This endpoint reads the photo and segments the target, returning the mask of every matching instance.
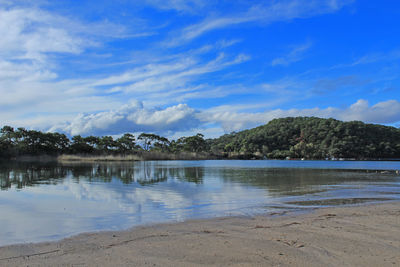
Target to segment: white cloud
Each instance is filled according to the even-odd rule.
[[[287,66],[292,63],[299,61],[303,58],[304,53],[310,48],[312,44],[311,42],[307,42],[307,43],[302,44],[295,47],[286,55],[282,57],[279,57],[272,60],[271,64],[272,66],[281,65]]]
[[[287,109],[289,110],[278,109],[255,113],[233,112],[228,108],[224,111],[223,109],[212,109],[204,112],[198,115],[199,119],[208,123],[217,123],[221,125],[225,132],[231,132],[255,127],[266,123],[275,118],[306,116],[315,116],[325,118],[330,118],[330,117],[346,121],[358,120],[371,123],[382,123],[386,124],[400,122],[400,102],[396,100],[390,100],[378,103],[372,106],[369,105],[368,101],[361,99],[347,108],[341,109],[340,108],[330,107],[323,109],[317,107],[308,109]]]
[[[353,67],[361,65],[365,65],[380,62],[382,62],[389,61],[387,62],[399,60],[400,56],[400,52],[399,48],[388,52],[370,53],[364,55],[354,60],[353,62],[345,64],[338,64],[331,67],[330,69],[335,69]]]
[[[6,75],[0,74],[0,111],[0,124],[4,124],[27,127],[39,127],[32,122],[41,120],[40,126],[46,123],[46,118],[49,118],[48,125],[54,122],[54,116],[59,116],[59,121],[70,119],[79,112],[93,112],[100,109],[111,109],[120,106],[120,102],[111,97],[99,95],[98,91],[85,84],[85,81],[54,81],[55,74],[53,72],[44,70],[34,64],[15,65],[0,60],[0,66],[4,66],[3,70]]]
[[[87,23],[37,8],[23,8],[27,5],[14,6],[11,1],[0,1],[0,96],[0,124],[11,124],[19,126],[65,131],[72,134],[115,134],[124,132],[143,131],[188,133],[212,128],[215,135],[220,124],[225,131],[239,130],[263,124],[276,117],[295,116],[308,116],[331,117],[346,120],[359,119],[367,122],[388,123],[399,121],[398,100],[391,100],[371,106],[363,99],[347,108],[275,109],[279,104],[314,97],[316,93],[322,93],[345,87],[354,88],[364,83],[351,73],[334,79],[317,79],[301,74],[292,80],[287,77],[271,83],[263,79],[255,81],[254,77],[261,74],[250,74],[244,79],[242,75],[247,74],[229,72],[229,68],[250,60],[248,55],[223,53],[224,49],[240,41],[234,39],[218,41],[212,44],[208,43],[199,48],[175,49],[149,45],[142,51],[125,51],[118,55],[127,62],[116,63],[112,49],[107,52],[109,59],[100,62],[97,73],[91,70],[84,74],[73,72],[79,79],[64,78],[60,59],[70,60],[69,55],[76,56],[87,65],[88,48],[101,47],[108,40],[150,34],[145,32],[127,33],[125,28],[109,22]],[[188,42],[211,31],[245,23],[269,24],[279,21],[286,21],[334,12],[353,1],[282,0],[256,5],[234,14],[231,10],[222,15],[215,12],[197,24],[186,27],[179,25],[171,42],[177,44]],[[247,94],[253,96],[242,100],[241,105],[225,105],[202,111],[197,111],[185,104],[177,104],[196,99],[209,99],[236,94],[240,96]],[[186,1],[178,0],[148,0],[148,3],[161,9],[172,9],[181,12],[189,12],[211,5],[199,0]],[[288,65],[301,59],[312,43],[306,43],[294,48],[287,55],[273,59],[271,65]],[[354,62],[351,66],[398,58],[399,52],[366,56]],[[142,100],[145,106],[139,102],[124,105],[128,99]],[[213,105],[205,101],[197,106]],[[153,106],[168,106],[159,110]],[[10,5],[2,9],[1,3]],[[264,102],[257,106],[253,101]],[[267,108],[274,110],[258,112]],[[231,103],[236,99],[228,98]],[[249,1],[243,5],[250,6]]]
[[[169,43],[169,45],[174,46],[190,41],[208,32],[244,23],[257,22],[264,24],[269,24],[280,21],[289,21],[294,19],[305,18],[322,14],[331,13],[336,11],[348,4],[354,2],[351,0],[287,0],[283,1],[274,1],[269,4],[255,5],[250,8],[246,11],[241,13],[227,15],[223,15],[211,17],[205,19],[199,23],[191,25],[185,28],[174,38]]]
[[[207,32],[218,29],[233,25],[251,21],[253,19],[237,16],[239,17],[229,17],[213,18],[207,19],[198,24],[191,25],[183,29],[180,37],[172,41],[170,45],[178,45],[179,43],[189,41],[198,37]]]
[[[123,72],[101,78],[61,79],[56,71],[57,67],[54,61],[54,53],[83,53],[86,47],[81,45],[86,38],[85,34],[75,34],[79,30],[70,31],[69,27],[63,28],[61,23],[55,23],[59,20],[68,21],[42,11],[34,9],[27,15],[20,10],[0,10],[10,17],[9,23],[21,25],[8,33],[7,28],[8,23],[3,23],[0,30],[12,36],[0,41],[0,47],[4,49],[0,53],[0,84],[1,104],[0,124],[4,124],[45,129],[46,122],[48,127],[55,124],[56,116],[59,116],[59,121],[72,120],[77,113],[94,113],[100,110],[116,109],[125,103],[126,99],[139,98],[155,105],[176,103],[191,98],[205,97],[204,92],[216,97],[230,94],[224,87],[213,87],[206,84],[193,84],[199,76],[209,73],[216,72],[233,65],[247,61],[249,57],[242,54],[231,56],[221,53],[213,59],[206,61],[202,60],[199,56],[205,53],[216,52],[237,42],[236,40],[230,41],[220,41],[213,45],[208,45],[206,49],[201,48],[159,58],[152,63],[143,65]],[[63,45],[54,44],[49,34],[41,34],[59,26],[59,32],[65,34]],[[36,36],[35,45],[22,45],[30,36]],[[48,45],[40,46],[40,42]],[[47,57],[49,53],[53,53],[51,57]],[[64,26],[70,25],[65,21]]]
[[[197,11],[207,5],[207,1],[201,0],[145,0],[145,4],[146,3],[160,9],[171,10],[175,10],[181,12],[188,12],[192,13]]]
[[[76,35],[72,32],[67,30],[64,26],[60,25],[61,21],[68,21],[67,19],[53,15],[44,11],[36,9],[0,9],[0,34],[2,37],[0,40],[0,56],[10,60],[15,59],[43,60],[46,53],[72,53],[76,54],[81,52],[86,46],[93,43]]]
[[[54,126],[50,131],[59,131],[66,132],[72,135],[90,135],[121,134],[127,132],[155,132],[159,134],[163,134],[173,138],[180,137],[177,135],[191,135],[201,132],[206,134],[206,137],[215,137],[223,132],[227,133],[255,127],[266,123],[275,118],[306,116],[315,116],[325,118],[334,118],[346,121],[357,120],[373,123],[395,123],[400,121],[400,102],[393,100],[378,103],[374,105],[370,106],[366,100],[360,100],[348,107],[343,109],[334,107],[330,107],[323,109],[317,107],[308,109],[278,109],[261,112],[250,113],[248,112],[240,112],[237,107],[226,106],[222,106],[201,111],[197,111],[184,104],[180,104],[162,109],[146,108],[141,102],[135,101],[116,110],[113,110],[90,114],[83,114],[79,115],[69,123],[62,125]],[[247,107],[241,107],[243,110]]]
[[[96,87],[101,86],[113,86],[107,90],[111,93],[117,93],[135,96],[141,100],[155,104],[167,104],[179,102],[188,99],[206,97],[221,97],[235,92],[235,90],[229,91],[227,86],[213,86],[205,83],[197,82],[198,78],[204,75],[217,72],[229,68],[230,66],[237,65],[249,60],[249,56],[241,54],[234,57],[221,53],[213,59],[207,61],[201,60],[194,56],[184,53],[176,56],[176,58],[162,62],[154,63],[132,69],[120,74],[112,76],[93,82],[90,86]]]
[[[49,59],[49,54],[79,54],[88,46],[94,45],[94,43],[80,34],[77,34],[78,22],[73,22],[64,17],[58,16],[39,9],[18,8],[4,9],[0,8],[0,46],[0,92],[2,96],[0,103],[3,107],[7,106],[18,110],[22,107],[39,105],[48,99],[57,98],[64,98],[69,94],[65,91],[70,85],[62,88],[61,83],[53,82],[58,76],[54,70],[56,67],[55,61]],[[77,27],[69,27],[72,25]]]
[[[32,6],[39,2],[16,1],[8,3],[4,2],[0,3],[0,96],[0,124],[7,124],[28,127],[44,127],[48,118],[47,126],[55,121],[55,115],[59,115],[59,121],[69,119],[78,112],[92,112],[100,108],[110,109],[120,105],[112,98],[103,95],[99,89],[92,87],[89,79],[76,80],[63,78],[58,72],[62,68],[60,58],[64,60],[71,56],[82,55],[81,59],[86,57],[86,50],[112,38],[121,38],[130,35],[124,27],[108,22],[94,22],[86,23],[69,17],[63,16]],[[39,122],[36,126],[31,122]]]
[[[394,123],[400,121],[400,102],[396,100],[390,100],[378,103],[372,106],[369,105],[368,101],[361,99],[355,103],[351,105],[348,109],[341,113],[337,118],[348,121],[351,120],[358,120],[366,122],[379,123]]]
[[[142,102],[137,101],[133,101],[129,104],[125,105],[118,109],[89,114],[80,114],[74,118],[71,122],[66,124],[53,126],[49,131],[57,131],[66,132],[72,135],[97,135],[120,134],[128,132],[156,132],[161,133],[171,131],[178,131],[189,130],[199,125],[199,121],[196,117],[196,111],[185,104],[181,104],[163,109],[148,108],[144,107]]]

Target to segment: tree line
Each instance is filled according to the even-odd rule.
[[[17,157],[23,155],[55,155],[68,154],[91,155],[124,155],[133,154],[141,152],[157,152],[168,153],[191,152],[198,152],[207,151],[206,142],[203,135],[199,134],[188,137],[182,137],[176,140],[171,141],[164,137],[155,134],[143,133],[136,137],[129,133],[125,133],[120,137],[115,139],[111,136],[86,136],[76,135],[69,139],[65,134],[59,133],[44,132],[22,128],[15,129],[9,126],[5,126],[0,129],[0,157],[5,158]]]
[[[211,158],[269,158],[273,159],[294,158],[319,159],[336,158],[375,159],[400,158],[400,130],[394,127],[372,124],[368,124],[358,121],[344,122],[333,119],[324,119],[313,117],[290,117],[272,120],[268,124],[244,131],[230,133],[214,139],[204,139],[203,135],[199,133],[193,136],[183,137],[176,140],[169,140],[165,137],[150,133],[143,133],[137,136],[127,133],[117,138],[110,136],[74,136],[70,139],[65,134],[45,132],[7,126],[2,127],[0,131],[0,157],[7,158],[17,157],[21,155],[54,155],[69,154],[92,155],[125,155],[138,153],[155,152],[174,154],[185,152],[201,153],[206,154]]]

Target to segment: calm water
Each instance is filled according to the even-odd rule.
[[[251,215],[293,209],[304,209],[322,206],[331,206],[390,200],[400,200],[400,176],[392,171],[388,172],[384,170],[400,170],[400,162],[312,161],[160,161],[156,162],[74,164],[0,164],[0,245],[58,239],[82,232],[105,230],[117,230],[150,223],[183,221],[187,219],[234,215]]]

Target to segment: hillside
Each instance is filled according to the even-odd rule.
[[[274,158],[299,158],[314,159],[337,158],[372,159],[391,158],[400,158],[400,130],[394,127],[372,124],[368,124],[358,121],[344,122],[333,119],[325,119],[313,117],[287,117],[289,118],[275,119],[267,124],[256,128],[235,133],[224,135],[218,138],[210,140],[210,148],[216,153],[224,151],[231,156],[237,155],[245,157],[251,155],[257,155],[261,157]]]
[[[264,158],[279,159],[288,158],[322,159],[331,158],[378,159],[400,159],[400,129],[381,125],[367,124],[358,121],[344,122],[332,119],[324,119],[313,117],[290,117],[270,121],[268,124],[255,128],[235,133],[227,134],[215,139],[204,139],[202,134],[177,139],[171,141],[164,137],[153,134],[143,133],[136,137],[131,134],[127,133],[116,139],[110,136],[73,136],[70,140],[66,135],[58,133],[47,133],[21,128],[15,129],[9,126],[4,126],[0,131],[0,158],[16,158],[28,155],[36,157],[42,155],[70,155],[99,156],[123,156],[133,155],[140,159],[180,159],[251,158]]]

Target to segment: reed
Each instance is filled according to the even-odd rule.
[[[138,161],[143,159],[141,158],[136,155],[61,155],[59,156],[58,156],[57,160],[61,162],[69,162],[73,161],[86,162],[108,161]]]
[[[58,156],[57,160],[60,162],[87,162],[110,161],[138,161],[161,160],[197,160],[216,159],[215,156],[208,153],[200,152],[189,152],[171,153],[155,151],[141,151],[136,154],[122,155],[77,155],[65,154]]]

